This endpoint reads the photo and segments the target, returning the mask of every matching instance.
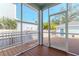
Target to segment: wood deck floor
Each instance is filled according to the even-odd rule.
[[[13,56],[18,54],[19,53],[29,49],[34,46],[38,44],[36,41],[33,41],[29,43],[21,44],[21,43],[16,46],[14,46],[0,50],[0,56]]]
[[[68,54],[66,52],[52,48],[50,48],[43,46],[38,46],[25,52],[19,55],[20,56],[67,56]]]
[[[78,47],[79,43],[79,38],[69,38],[67,39],[68,43],[68,52],[69,52],[75,55],[79,55],[79,45]],[[65,38],[59,37],[55,36],[57,37],[51,37],[50,42],[51,40],[51,47],[57,47],[63,50],[66,50],[66,43]],[[43,42],[45,46],[48,46],[49,45],[48,38],[47,40],[48,36],[46,39],[45,37]]]
[[[67,53],[60,50],[54,49],[54,48],[49,48],[44,46],[38,46],[32,49],[28,50],[30,48],[36,45],[36,44],[38,44],[38,43],[36,43],[36,41],[33,41],[29,43],[21,44],[17,46],[14,46],[14,47],[13,46],[9,48],[3,49],[3,50],[0,50],[0,56],[13,56],[19,53],[20,52],[24,51],[24,50],[28,50],[28,51],[25,52],[19,55],[19,56],[68,56],[72,54],[68,54]],[[62,43],[62,40],[59,40],[58,38],[55,40],[55,38],[54,38],[54,41],[53,40],[51,40],[53,42],[52,45],[54,45],[54,42],[60,43],[58,45],[64,44]],[[48,44],[48,41],[47,40],[45,40],[45,43],[43,43],[47,45]],[[74,50],[77,50],[74,48]],[[71,49],[70,51],[72,51]],[[76,47],[76,46],[73,46]],[[78,50],[77,53],[78,53]],[[73,41],[74,42],[74,41]],[[61,43],[61,44],[60,44]],[[76,44],[75,44],[76,45]],[[72,45],[71,46],[72,46]]]

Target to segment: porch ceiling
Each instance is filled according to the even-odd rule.
[[[61,3],[27,3],[27,5],[32,6],[30,7],[34,8],[38,10],[40,9],[44,10],[48,8],[49,7],[55,6]]]

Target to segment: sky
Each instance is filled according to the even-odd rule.
[[[23,14],[23,21],[32,22],[34,23],[37,19],[38,14],[37,16],[37,14],[38,13],[28,7],[24,5],[23,6],[23,12],[22,10]],[[62,7],[63,8],[66,9],[66,4],[64,3],[62,4],[60,4],[54,7],[51,7],[49,10],[50,10],[50,14],[56,13],[60,11]],[[20,19],[21,19],[21,4],[17,3],[19,4],[16,4],[16,17]],[[47,22],[48,20],[48,10],[46,10],[43,12],[43,22]]]
[[[32,22],[34,23],[37,18],[37,13],[28,7],[24,5],[22,6],[23,10],[22,8],[23,12],[22,10],[23,14],[22,12],[23,16],[23,21]],[[17,3],[19,4],[16,4],[16,18],[21,19],[21,4]]]
[[[61,8],[66,9],[66,4],[64,3],[65,4],[60,4],[56,6],[49,8],[49,13],[50,15],[56,13],[60,12]],[[42,21],[47,22],[48,22],[48,9],[43,12],[44,14],[43,18],[44,20]],[[54,16],[50,18],[50,19],[54,18]]]
[[[16,20],[16,7],[15,9],[16,6],[10,3],[0,3],[0,18],[4,16],[5,17],[11,18],[15,18]]]

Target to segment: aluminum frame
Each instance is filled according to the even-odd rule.
[[[49,17],[50,13],[49,8],[48,9],[48,37],[49,43],[49,47],[51,47],[51,43],[50,36],[50,15]]]
[[[40,10],[40,45],[43,45],[43,10]]]
[[[40,9],[38,12],[38,36],[39,46],[40,44]]]
[[[66,17],[65,24],[65,32],[67,32],[63,34],[65,34],[65,36],[66,48],[67,49],[66,52],[68,52],[68,2],[66,5],[67,9],[64,11],[63,11],[56,13],[50,15],[49,17],[51,17],[57,15],[64,13],[65,13],[65,19]]]

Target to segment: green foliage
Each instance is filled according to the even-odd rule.
[[[50,25],[50,29],[52,30],[56,30],[57,23],[53,22],[51,22]],[[43,29],[46,29],[47,31],[48,27],[48,23],[47,22],[43,24]]]
[[[0,19],[0,24],[3,24],[3,28],[8,29],[16,29],[17,24],[15,19],[5,18],[7,17],[3,17],[1,18]]]
[[[43,29],[48,29],[48,23],[47,22],[43,24]]]
[[[74,20],[77,21],[79,21],[79,11],[78,13],[79,9],[78,7],[79,5],[79,4],[77,5],[76,3],[75,6],[72,6],[72,4],[67,5],[69,6],[68,15],[68,22],[70,22]],[[64,24],[65,23],[67,19],[66,18],[66,14],[62,13],[62,14],[55,17],[54,15],[55,18],[53,19],[52,20],[50,24],[50,29],[52,30],[56,30],[56,27],[60,24]],[[43,29],[48,29],[48,23],[44,23],[43,27],[45,28]],[[66,9],[62,7],[60,10],[60,11],[64,11]]]
[[[50,24],[50,29],[52,30],[56,30],[57,23],[53,22],[51,23]]]

